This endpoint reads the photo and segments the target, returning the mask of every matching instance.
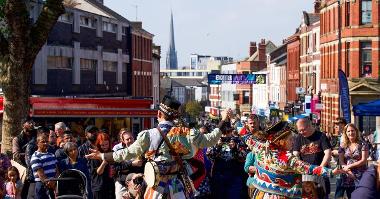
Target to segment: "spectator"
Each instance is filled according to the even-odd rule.
[[[356,198],[365,199],[376,199],[380,198],[380,160],[379,162],[378,160],[377,165],[373,165],[371,166],[364,172],[360,181],[356,188],[351,195],[352,197],[353,198],[358,199]]]
[[[242,136],[248,135],[254,133],[256,131],[260,130],[260,122],[259,118],[256,114],[252,114],[248,117],[247,124],[241,130],[239,134]]]
[[[247,180],[246,184],[248,187],[248,194],[249,198],[252,198],[255,187],[254,188],[253,182],[254,178],[253,177],[255,173],[255,169],[256,170],[254,166],[255,165],[254,160],[255,162],[255,156],[253,152],[249,152],[247,155],[244,167],[245,172],[248,173],[249,176]]]
[[[26,163],[27,167],[27,178],[24,184],[22,195],[24,199],[27,195],[29,197],[34,197],[35,193],[35,183],[34,176],[31,164],[31,160],[32,156],[38,148],[37,143],[36,137],[33,137],[33,139],[29,141],[26,147],[25,156]],[[47,137],[49,136],[50,131],[48,128],[44,127],[39,127],[37,130],[37,136],[39,135],[43,135]],[[53,154],[55,153],[55,149],[52,146],[48,145],[48,152],[52,153]]]
[[[211,185],[211,190],[212,198],[233,198],[237,196],[240,198],[247,198],[245,197],[240,197],[240,195],[243,191],[243,187],[244,165],[244,161],[246,157],[246,151],[238,147],[238,145],[241,141],[240,139],[232,136],[232,131],[233,129],[230,124],[226,128],[222,129],[223,134],[216,146],[209,148],[208,152],[208,156],[214,163],[212,172]]]
[[[91,161],[90,167],[92,179],[92,188],[94,199],[111,199],[115,197],[115,191],[114,183],[113,179],[111,175],[111,168],[107,161],[103,160],[104,161],[95,160],[97,161]],[[99,133],[97,136],[96,145],[97,149],[103,153],[111,152],[110,143],[110,139],[108,135],[104,133]]]
[[[23,184],[20,179],[20,175],[19,172],[16,167],[12,166],[8,168],[7,173],[7,182],[4,184],[5,190],[6,191],[4,199],[21,199],[21,193],[23,185]]]
[[[12,145],[13,160],[19,163],[24,166],[26,166],[25,158],[25,154],[26,146],[31,139],[32,141],[33,136],[35,136],[34,123],[32,120],[28,120],[23,123],[23,129],[19,135],[17,137],[13,138]]]
[[[378,128],[376,131],[375,129],[374,136],[374,145],[376,149],[376,159],[379,160],[380,160],[380,131]]]
[[[85,155],[90,153],[89,149],[94,149],[96,148],[95,144],[97,137],[98,132],[98,128],[92,125],[88,125],[85,130],[86,136],[87,141],[78,148],[79,156],[79,157],[84,158]]]
[[[0,185],[3,185],[5,182],[4,176],[5,177],[7,173],[7,169],[11,166],[11,163],[7,155],[0,153]],[[3,196],[4,191],[3,186],[0,186],[0,198],[4,197]]]
[[[59,122],[55,124],[55,128],[54,129],[56,130],[54,130],[58,138],[61,137],[62,139],[64,131],[68,129],[67,128],[65,124],[66,123],[60,122]]]
[[[349,199],[351,198],[351,194],[355,189],[355,185],[357,185],[362,175],[365,171],[367,169],[366,165],[368,156],[368,146],[362,143],[359,136],[359,132],[357,128],[356,128],[354,124],[349,124],[344,128],[341,145],[339,149],[339,155],[340,163],[343,164],[343,169],[346,173],[338,180],[342,180],[341,186],[339,190],[337,190],[335,194],[335,198],[342,198],[344,195],[344,191],[346,194]]]
[[[68,130],[67,130],[63,132],[63,137],[62,142],[63,146],[68,142],[72,142],[74,141],[73,138],[72,132]],[[67,155],[64,150],[63,147],[60,147],[55,153],[55,155],[58,161],[60,161],[67,158]]]
[[[143,176],[142,174],[135,173],[131,173],[127,175],[125,184],[127,185],[127,190],[129,190],[125,193],[123,195],[122,199],[143,199],[144,194],[146,187],[146,185],[144,181]]]
[[[31,165],[33,170],[36,183],[35,189],[36,199],[45,199],[54,198],[54,193],[55,181],[49,181],[49,179],[57,176],[58,172],[57,165],[57,161],[54,155],[47,151],[48,147],[48,137],[42,133],[37,136],[37,144],[38,148],[36,152],[32,156],[31,161]]]
[[[339,148],[341,141],[341,137],[343,133],[344,128],[347,124],[346,120],[344,118],[340,117],[338,117],[334,123],[335,136],[338,136],[338,140],[336,146],[336,148]],[[339,155],[338,149],[334,149],[332,152],[332,154],[334,157],[338,157]],[[327,134],[328,138],[331,139],[332,139],[333,135]]]
[[[133,159],[123,162],[119,163],[115,163],[113,166],[115,173],[115,193],[116,199],[121,199],[127,190],[125,182],[126,182],[126,178],[129,173],[142,173],[143,171],[143,161],[140,159]],[[124,128],[122,128],[119,133],[119,135],[120,143],[119,143],[113,147],[113,151],[117,151],[125,148],[130,146],[134,141],[133,135],[132,132],[131,132]]]
[[[49,146],[55,151],[59,148],[57,144],[57,136],[53,130],[49,130]]]
[[[299,135],[295,139],[293,147],[293,154],[300,157],[301,160],[313,165],[318,165],[323,167],[327,167],[331,157],[331,146],[329,141],[325,134],[315,130],[311,125],[311,121],[307,118],[303,118],[298,120],[296,124]],[[325,182],[321,184],[325,193],[324,198],[328,198],[330,191],[330,183],[329,178],[324,177],[323,181]]]
[[[89,199],[92,199],[91,183],[91,179],[89,173],[89,171],[87,167],[87,163],[86,159],[78,157],[78,148],[75,142],[66,142],[63,148],[64,153],[68,156],[67,157],[59,162],[59,168],[60,172],[62,172],[69,169],[76,169],[82,172],[86,176],[87,180],[87,187],[86,187]]]

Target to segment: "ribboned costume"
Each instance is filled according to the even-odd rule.
[[[178,176],[178,165],[169,153],[169,147],[164,143],[160,144],[162,138],[157,128],[152,128],[154,129],[145,130],[139,133],[135,142],[130,146],[124,149],[112,153],[104,154],[104,159],[108,161],[114,161],[119,162],[131,159],[144,154],[147,158],[155,161],[159,167],[161,178],[158,186],[153,188],[149,187],[147,189],[144,196],[145,199],[154,199],[163,198],[180,199],[185,198],[184,187]],[[210,134],[201,134],[198,130],[181,127],[175,127],[172,121],[163,121],[158,124],[158,126],[164,134],[165,134],[175,150],[179,154],[183,154],[182,158],[186,160],[192,158],[198,149],[212,146],[217,143],[222,134],[219,128],[223,126],[223,122],[220,123],[218,128],[215,128]],[[173,105],[174,99],[164,99],[164,100],[160,105],[160,111],[167,111],[169,106]],[[176,106],[173,109],[178,110],[180,103],[175,100]],[[173,108],[169,108],[170,111]]]
[[[302,197],[302,174],[311,175],[317,175],[329,177],[332,175],[332,170],[328,168],[309,164],[300,160],[300,159],[284,149],[282,149],[273,144],[276,140],[280,140],[286,137],[294,131],[290,127],[289,129],[287,122],[279,122],[265,130],[261,137],[252,136],[247,140],[247,144],[254,154],[254,164],[256,171],[254,176],[250,182],[256,189],[253,193],[253,198],[258,199],[268,198],[277,199],[300,198]]]

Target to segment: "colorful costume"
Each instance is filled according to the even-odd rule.
[[[275,124],[280,127],[280,130],[275,130],[271,127],[266,136],[266,142],[260,141],[252,137],[247,142],[247,144],[254,154],[254,164],[256,171],[252,181],[251,182],[256,189],[253,194],[253,198],[259,199],[266,198],[276,198],[280,199],[295,198],[302,198],[302,175],[300,174],[326,176],[328,177],[332,175],[332,170],[327,168],[308,164],[302,161],[297,157],[286,151],[278,148],[271,144],[275,141],[286,137],[292,132],[283,132],[281,125],[288,125],[286,124]]]

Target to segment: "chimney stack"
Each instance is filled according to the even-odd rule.
[[[266,43],[265,39],[261,39],[261,41],[258,48],[259,51],[258,55],[259,61],[266,61]]]
[[[320,13],[321,7],[321,0],[315,0],[314,5],[314,13]]]
[[[256,42],[250,42],[249,55],[250,56],[251,56],[257,51],[257,47]]]

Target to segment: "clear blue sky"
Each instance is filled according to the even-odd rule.
[[[105,5],[132,21],[136,21],[136,10],[135,6],[137,5],[137,20],[143,22],[143,28],[156,36],[154,38],[154,43],[161,46],[161,68],[165,67],[166,53],[168,48],[169,38],[170,12],[173,9],[175,33],[175,40],[179,66],[188,66],[190,62],[190,53],[205,54],[215,56],[229,56],[239,60],[248,56],[249,41],[260,41],[261,38],[270,39],[277,45],[281,44],[283,39],[293,34],[301,22],[302,12],[304,10],[309,12],[313,11],[313,4],[314,0],[105,0]]]

